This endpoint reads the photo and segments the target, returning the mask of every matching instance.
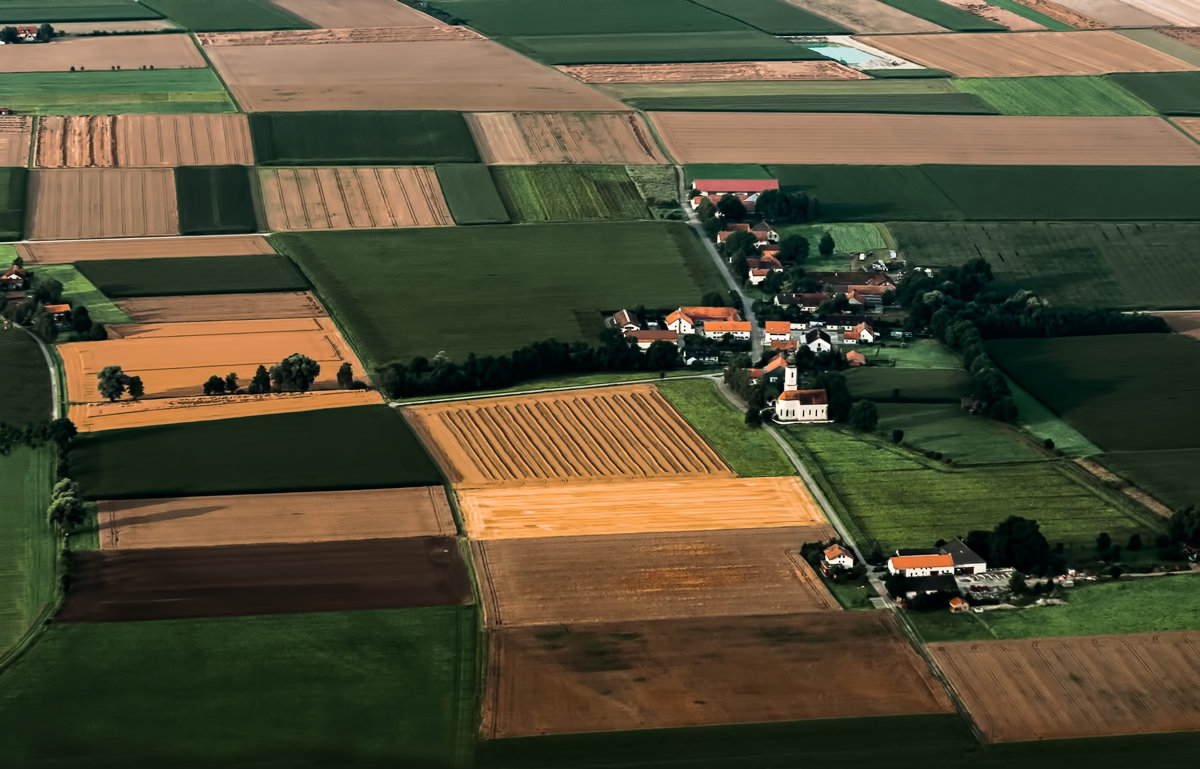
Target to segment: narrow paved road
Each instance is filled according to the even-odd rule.
[[[43,355],[49,371],[52,394],[51,419],[57,419],[61,417],[59,391],[59,385],[56,367],[52,355],[44,342],[34,333],[30,330],[23,327],[18,327],[32,338],[39,347]]]

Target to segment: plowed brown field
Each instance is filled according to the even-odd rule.
[[[1104,24],[1049,0],[1014,0],[1044,15],[1078,29],[1100,29],[1107,28]]]
[[[1195,66],[1111,31],[1052,31],[1023,33],[1012,35],[947,34],[934,36],[902,35],[859,38],[865,43],[936,69],[942,69],[960,77],[1012,77],[1196,70]]]
[[[201,33],[196,36],[205,48],[244,46],[316,45],[362,43],[382,43],[486,39],[483,36],[465,27],[453,26],[432,27],[366,28],[263,31],[224,33]]]
[[[64,622],[128,621],[466,604],[471,600],[470,582],[455,539],[448,536],[321,543],[179,548],[75,553],[72,559],[72,587],[56,620]]]
[[[283,110],[395,109],[403,105],[418,105],[422,108],[475,111],[502,110],[622,110],[624,105],[553,69],[547,68],[490,40],[441,40],[433,41],[315,45],[262,45],[211,47],[206,52],[244,109],[250,111]]]
[[[879,33],[884,34],[895,33],[944,32],[945,28],[907,13],[877,0],[784,0],[789,4],[831,20],[856,32]]]
[[[1194,683],[1200,678],[1200,632],[1184,632],[933,644],[928,647],[988,741],[1017,741],[1200,730],[1200,691]]]
[[[185,68],[203,68],[208,65],[188,34],[153,34],[131,36],[63,37],[44,44],[0,46],[0,72],[22,72],[67,71],[72,66],[89,70],[107,70],[115,66],[134,71],[144,66],[151,66],[156,69]]]
[[[525,484],[577,480],[705,476],[733,476],[725,463],[652,386],[626,386],[533,395],[492,398],[405,408],[414,427],[452,482],[469,486],[498,485],[520,486]]]
[[[31,118],[22,116],[5,116],[0,118],[0,166],[22,167],[28,164],[32,128]]]
[[[633,112],[609,113],[515,113],[493,112],[468,114],[467,119],[484,163],[491,164],[593,163],[600,164],[662,164],[667,162],[659,150],[640,116]]]
[[[743,61],[676,64],[601,64],[560,66],[560,70],[586,83],[639,83],[813,80],[870,79],[867,75],[833,61]]]
[[[472,555],[480,584],[487,627],[681,618],[718,617],[836,611],[841,608],[798,552],[804,542],[826,540],[832,530],[827,526],[717,531],[471,541]]]
[[[139,323],[153,323],[199,321],[247,320],[323,317],[328,314],[312,292],[297,291],[295,292],[150,297],[120,300],[116,302],[123,312]]]
[[[1006,27],[1011,30],[1022,31],[1044,30],[1046,27],[1009,10],[999,8],[981,0],[943,0],[946,4],[962,9]]]
[[[805,486],[796,478],[783,478],[695,478],[684,480],[645,480],[595,484],[524,488],[494,488],[462,491],[458,498],[469,536],[480,540],[639,533],[662,531],[689,531],[825,525],[827,521]]]
[[[481,731],[483,739],[532,735],[808,719],[951,712],[950,702],[919,657],[901,637],[893,618],[886,612],[831,612],[818,614],[719,619],[608,623],[599,625],[508,628],[489,633],[490,646]]]
[[[265,168],[258,171],[263,203],[269,228],[273,230],[294,230],[449,226],[454,224],[433,169],[429,167],[323,168]]]
[[[45,168],[106,168],[116,165],[114,146],[114,126],[116,118],[110,115],[93,115],[89,116],[42,116],[38,123],[35,166]]]
[[[103,367],[117,360],[127,374],[142,376],[147,398],[175,398],[200,395],[203,383],[211,376],[236,372],[243,383],[248,383],[259,365],[272,366],[296,351],[307,355],[322,366],[314,389],[329,389],[335,386],[335,372],[343,362],[351,362],[356,378],[365,377],[364,370],[332,321],[327,318],[300,318],[275,320],[127,325],[109,326],[110,339],[106,341],[69,343],[60,346],[70,400],[79,403],[94,403],[103,400],[96,390],[97,375]],[[365,391],[344,391],[341,395],[362,397]]]
[[[129,500],[103,500],[98,503],[100,546],[103,550],[357,540],[420,536],[455,536],[456,527],[442,486],[395,489],[185,497]]]
[[[444,23],[409,6],[392,0],[272,0],[273,4],[313,24],[326,28],[371,27],[435,27],[446,26]]]
[[[650,114],[669,152],[681,163],[763,163],[868,164],[1121,165],[1200,165],[1200,147],[1165,121],[1155,117],[1039,117],[955,115],[906,115],[664,112]],[[728,142],[726,136],[755,134],[755,142]],[[1009,36],[985,35],[988,39]]]
[[[32,240],[132,237],[178,234],[179,227],[174,176],[172,169],[128,169],[107,168],[35,170],[30,176],[27,237]]]
[[[48,243],[21,243],[16,246],[18,253],[30,264],[42,263],[49,264],[96,260],[154,258],[210,256],[231,256],[275,253],[264,237],[257,235],[236,235],[232,236],[198,236],[76,242],[68,241]]]
[[[128,167],[170,167],[184,165],[254,165],[247,119],[245,114],[195,114],[191,115],[122,115],[117,118],[117,149],[118,165]]]

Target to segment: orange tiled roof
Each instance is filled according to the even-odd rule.
[[[777,355],[763,367],[765,371],[772,371],[778,368],[786,366],[787,362],[786,355],[782,354]]]
[[[789,339],[787,340],[772,340],[770,343],[770,349],[773,351],[794,351],[799,349],[799,341],[794,339]]]
[[[938,555],[896,556],[888,560],[892,568],[899,569],[953,567],[953,557],[947,553]]]
[[[704,328],[706,332],[747,332],[751,331],[751,324],[747,321],[721,321],[710,320],[705,321]]]
[[[69,312],[71,311],[71,304],[56,304],[54,305],[45,305],[44,308],[46,312],[54,314],[58,313]]]
[[[779,396],[780,400],[791,401],[798,401],[804,405],[823,405],[828,403],[826,390],[820,389],[815,390],[805,390],[785,391]]]
[[[834,544],[824,550],[824,556],[826,560],[832,560],[838,557],[844,556],[853,557],[851,553],[839,544]]]
[[[764,323],[765,332],[773,334],[785,334],[790,333],[791,327],[790,322],[786,321],[768,321]]]

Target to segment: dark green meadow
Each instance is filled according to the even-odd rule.
[[[98,260],[77,262],[77,269],[107,296],[117,298],[152,296],[294,291],[307,290],[310,286],[303,274],[287,257],[274,254],[260,255],[205,257],[169,257],[131,260]]]
[[[969,376],[963,369],[928,369],[889,367],[862,367],[845,372],[845,378],[853,397],[879,401],[916,402],[926,403],[947,402],[957,403],[967,393]]]
[[[0,240],[11,241],[19,240],[23,237],[28,173],[26,168],[0,168]]]
[[[154,497],[400,487],[442,483],[442,475],[404,419],[394,410],[383,405],[320,409],[311,411],[87,433],[77,437],[69,453],[70,472],[86,496],[93,499]]]
[[[510,216],[504,205],[488,167],[479,163],[440,163],[435,169],[442,192],[456,224],[460,225],[481,224],[501,224],[510,222]]]
[[[686,0],[607,0],[597,3],[561,2],[557,0],[506,0],[502,4],[490,0],[433,0],[432,6],[462,19],[470,26],[489,36],[530,35],[624,34],[651,30],[666,33],[698,33],[746,29],[746,25],[731,17]]]
[[[11,328],[0,330],[0,368],[3,384],[3,396],[0,400],[0,423],[18,426],[50,418],[51,409],[50,371],[46,360],[34,338],[23,330]]]
[[[160,15],[135,0],[3,0],[0,4],[0,21],[7,24],[82,21],[103,21],[157,19]]]
[[[266,0],[139,0],[144,5],[188,30],[203,32],[254,30],[304,29],[314,26],[290,14]]]
[[[830,20],[787,3],[782,0],[691,0],[696,4],[739,20],[749,25],[775,35],[824,35],[851,34],[849,30]]]
[[[669,32],[641,31],[619,34],[520,35],[501,37],[499,41],[523,54],[551,65],[599,63],[657,63],[758,60],[818,60],[826,58],[801,46],[748,27],[747,28],[710,32]],[[651,28],[639,25],[642,30]]]
[[[175,178],[180,229],[181,235],[202,235],[252,233],[259,230],[250,179],[251,169],[240,165],[219,166],[182,166],[175,169]]]
[[[479,155],[470,131],[460,112],[411,110],[407,111],[272,112],[252,113],[249,118],[254,155],[260,165],[389,165],[479,162]]]
[[[1175,116],[1200,116],[1200,72],[1192,71],[1163,73],[1122,73],[1110,75],[1110,79],[1151,106],[1161,114]]]
[[[973,13],[936,0],[881,0],[888,5],[953,31],[966,32],[1008,32],[1007,28]]]

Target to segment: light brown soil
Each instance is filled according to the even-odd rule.
[[[154,236],[178,234],[179,227],[173,169],[106,169],[69,169],[35,170],[30,174],[27,237],[32,240]]]
[[[1200,141],[1200,118],[1173,118],[1173,122],[1196,139]],[[1198,37],[1196,42],[1200,43],[1200,37]]]
[[[1200,310],[1190,312],[1174,312],[1152,313],[1162,317],[1169,327],[1176,332],[1200,341]],[[1200,118],[1190,119],[1196,123],[1197,136],[1200,136]]]
[[[432,167],[364,167],[342,168],[323,167],[319,168],[265,168],[258,171],[263,206],[270,230],[299,230],[449,226],[454,224]]]
[[[1014,0],[1044,15],[1078,29],[1105,29],[1106,25],[1050,0]]]
[[[121,115],[116,120],[118,165],[125,167],[171,167],[185,165],[254,165],[247,119],[245,114],[195,114],[191,115]]]
[[[831,20],[855,32],[888,34],[893,33],[943,32],[945,28],[907,13],[877,0],[783,0],[789,4]]]
[[[661,531],[688,531],[826,525],[825,517],[805,487],[796,477],[780,478],[696,478],[684,480],[648,480],[548,487],[463,490],[459,495],[459,503],[469,536],[479,540],[639,533]]]
[[[681,163],[762,163],[873,164],[1118,165],[1200,165],[1200,146],[1163,120],[1155,117],[1062,117],[907,115],[665,112],[650,114],[668,151]],[[726,137],[754,133],[755,142],[729,142]],[[1038,33],[1015,33],[1011,35],[979,35],[990,39]]]
[[[1118,27],[1151,27],[1166,24],[1189,26],[1200,24],[1200,9],[1194,0],[1055,0],[1061,5],[1068,7],[1109,26]]]
[[[29,264],[44,263],[49,264],[96,260],[123,259],[270,254],[275,253],[264,237],[256,235],[238,235],[234,236],[200,236],[76,242],[68,241],[48,243],[21,243],[16,246],[18,252]]]
[[[1085,457],[1077,457],[1073,461],[1087,472],[1105,482],[1113,484],[1124,494],[1153,513],[1165,517],[1170,517],[1173,511],[1167,506],[1154,498],[1146,492],[1135,486],[1125,479],[1093,460]]]
[[[653,386],[638,385],[483,399],[405,408],[410,421],[452,482],[468,486],[544,484],[550,482],[662,477],[733,476],[727,466]]]
[[[87,116],[43,116],[38,120],[35,166],[42,168],[106,168],[115,166],[114,129],[115,117],[106,115]]]
[[[1111,31],[1048,31],[1014,34],[952,34],[933,36],[893,36],[860,38],[865,43],[933,68],[944,70],[961,77],[1008,77],[1099,74],[1122,72],[1184,71],[1198,69],[1192,65]]]
[[[29,156],[32,128],[32,119],[25,116],[0,116],[0,166],[21,167],[27,165]]]
[[[367,28],[264,31],[226,33],[199,33],[197,37],[205,48],[240,46],[321,45],[360,43],[384,43],[432,41],[475,40],[487,39],[466,27],[450,26],[437,27]]]
[[[295,543],[435,535],[455,536],[455,524],[442,486],[395,489],[183,497],[152,499],[100,501],[97,508],[102,550],[274,543]]]
[[[152,66],[156,69],[185,68],[203,68],[207,66],[206,61],[187,34],[154,34],[130,36],[70,37],[59,38],[45,44],[0,46],[0,72],[66,71],[72,67],[90,70],[108,70],[115,66],[128,70],[135,70],[145,66]]]
[[[182,398],[201,395],[203,383],[211,376],[236,372],[241,382],[248,383],[259,365],[272,366],[294,352],[304,353],[322,366],[314,389],[331,389],[336,386],[336,371],[343,362],[351,362],[356,378],[366,379],[365,371],[332,321],[326,317],[272,320],[124,325],[108,326],[110,340],[95,342],[77,342],[60,345],[70,401],[91,404],[103,400],[96,389],[98,372],[117,360],[127,374],[142,376],[147,398]],[[362,396],[363,391],[345,391],[344,395]],[[250,400],[246,403],[270,403],[270,399]]]
[[[586,83],[641,83],[755,81],[825,80],[870,79],[865,74],[834,61],[744,61],[676,64],[597,64],[560,66],[558,69]]]
[[[555,70],[543,66],[489,40],[454,40],[428,42],[214,47],[207,50],[212,61],[243,107],[251,111],[285,110],[392,109],[405,105],[420,105],[422,109],[477,110],[622,110],[624,105]]]
[[[1184,632],[935,644],[928,647],[963,700],[974,721],[988,741],[1019,741],[1195,730],[1200,728],[1200,691],[1194,684],[1200,676],[1200,632]]]
[[[154,323],[198,321],[247,320],[325,317],[327,313],[314,294],[304,291],[290,292],[149,297],[120,300],[116,303],[124,313],[139,323]]]
[[[884,612],[833,612],[787,616],[611,623],[598,625],[509,628],[489,633],[490,648],[481,731],[482,738],[826,718],[951,712],[949,700],[919,657],[901,637],[892,616]]]
[[[472,554],[481,587],[485,621],[489,628],[513,626],[684,618],[743,616],[841,610],[839,605],[798,552],[803,543],[828,539],[829,526],[814,527],[545,538],[471,541]]]
[[[1200,28],[1188,28],[1164,27],[1155,30],[1161,34],[1189,45],[1200,50]]]
[[[538,164],[542,163],[661,164],[666,162],[642,118],[634,112],[608,113],[513,113],[496,112],[467,114],[467,120],[484,162],[488,164]]]
[[[947,4],[967,11],[1012,30],[1023,31],[1044,30],[1046,27],[1009,10],[997,7],[980,0],[943,0]]]
[[[273,4],[298,17],[318,26],[330,28],[367,27],[440,27],[448,25],[409,6],[392,0],[271,0]]]

